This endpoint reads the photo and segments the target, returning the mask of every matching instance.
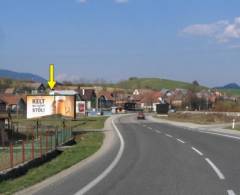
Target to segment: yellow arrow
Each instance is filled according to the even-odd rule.
[[[55,87],[56,83],[54,79],[54,64],[50,64],[49,69],[49,79],[48,84],[51,90],[52,89]]]

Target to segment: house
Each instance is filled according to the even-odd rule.
[[[114,102],[117,107],[121,107],[123,108],[126,103],[130,103],[131,101],[131,95],[126,93],[124,90],[116,90],[112,92],[114,100]]]
[[[153,90],[149,89],[136,89],[133,91],[133,95],[137,96],[140,95],[153,92]]]
[[[2,100],[0,100],[0,113],[2,113],[6,112],[6,102]]]
[[[50,90],[49,95],[64,95],[62,96],[67,95],[75,95],[79,94],[77,91],[73,90],[53,90],[55,91],[51,91]]]
[[[46,88],[43,83],[27,82],[25,82],[24,85],[23,89],[21,89],[25,91],[25,93],[36,94],[44,94],[46,92]]]
[[[156,112],[157,104],[159,104],[161,99],[162,94],[160,93],[162,92],[156,91],[158,92],[153,92],[147,93],[142,95],[142,99],[140,101],[140,107],[143,109],[148,111],[152,111]]]
[[[83,89],[78,90],[80,97],[82,101],[85,101],[86,105],[86,109],[89,110],[90,110],[94,107],[96,107],[96,94],[94,89],[87,89],[81,88]]]
[[[188,95],[188,90],[186,89],[180,89],[178,88],[174,90],[171,97],[170,105],[175,108],[185,108],[185,106],[187,106],[188,97],[189,93]]]
[[[13,113],[25,113],[26,111],[26,101],[25,101],[23,96],[17,95],[6,94],[2,94],[0,95],[1,107],[1,111],[5,111],[5,112],[9,111]],[[5,110],[4,108],[5,105]]]
[[[97,93],[98,105],[99,108],[111,108],[114,104],[114,100],[113,93],[106,91],[101,91]]]
[[[55,90],[60,90],[58,91],[63,90],[73,90],[77,91],[81,88],[79,86],[71,85],[62,85],[58,84],[55,86]]]
[[[14,94],[15,92],[15,88],[8,88],[6,89],[5,89],[4,93],[7,94]]]

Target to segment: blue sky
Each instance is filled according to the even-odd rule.
[[[197,80],[202,84],[210,86],[216,86],[231,82],[240,83],[240,14],[239,10],[240,0],[188,0],[182,1],[174,0],[65,0],[0,0],[0,68],[26,72],[36,73],[47,78],[49,63],[55,63],[57,78],[62,79],[103,79],[111,81],[117,81],[131,76],[148,77],[156,77],[187,81]]]

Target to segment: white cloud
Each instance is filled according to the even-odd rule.
[[[202,36],[211,37],[215,39],[219,42],[228,42],[235,39],[240,39],[240,17],[236,17],[232,23],[231,24],[228,20],[224,20],[218,21],[214,23],[202,24],[196,24],[185,27],[182,31],[182,33],[197,36]]]

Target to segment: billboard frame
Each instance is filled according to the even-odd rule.
[[[74,114],[73,118],[71,117],[63,116],[62,114],[62,117],[67,118],[72,118],[74,121],[76,118],[76,95],[64,95],[58,94],[60,95],[53,94],[55,95],[38,94],[34,94],[32,95],[28,95],[26,96],[26,100],[29,100],[28,99],[28,97],[40,96],[43,97],[54,97],[54,101],[55,101],[55,97],[58,96],[66,97],[70,96],[68,97],[73,97],[74,99],[73,98],[74,102],[73,108],[74,110]],[[46,117],[51,116],[53,115],[46,115],[42,117],[28,118],[31,119],[36,119]],[[28,106],[27,101],[26,101],[26,107],[27,109],[25,110],[28,110]]]

